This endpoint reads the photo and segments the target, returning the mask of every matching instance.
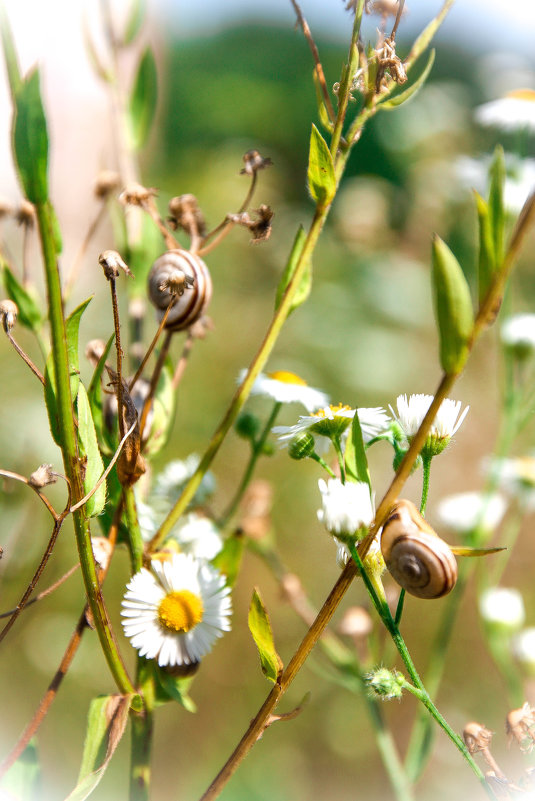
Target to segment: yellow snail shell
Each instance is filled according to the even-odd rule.
[[[387,568],[395,580],[409,593],[417,597],[428,599],[441,597],[451,591],[457,581],[457,564],[451,549],[433,530],[410,501],[400,500],[393,506],[389,516],[384,525],[381,537],[381,549]]]
[[[211,298],[212,292],[212,284],[210,274],[206,265],[199,257],[185,250],[168,250],[154,262],[148,277],[148,288],[149,298],[157,310],[160,322],[172,300],[176,299],[166,321],[165,329],[177,331],[189,328],[202,316]],[[162,283],[182,272],[185,279],[182,294],[174,295],[166,288],[162,288]]]

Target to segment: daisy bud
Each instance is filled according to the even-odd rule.
[[[260,421],[257,416],[249,412],[245,412],[239,416],[235,424],[235,431],[241,438],[253,441],[256,437],[260,428]]]
[[[299,460],[309,457],[315,450],[315,441],[313,436],[307,432],[303,432],[292,439],[288,447],[288,451],[289,455],[292,459]]]
[[[405,684],[405,678],[399,671],[395,670],[391,671],[386,668],[378,668],[365,676],[365,681],[370,693],[371,697],[377,697],[384,701],[396,698],[401,698],[403,688]]]

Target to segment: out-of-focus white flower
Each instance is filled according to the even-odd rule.
[[[479,600],[479,608],[481,616],[486,624],[512,634],[521,628],[525,620],[525,610],[522,596],[519,591],[509,588],[494,587],[484,591]]]
[[[440,453],[447,445],[452,437],[460,427],[469,409],[468,405],[459,417],[462,402],[444,398],[439,408],[428,435],[423,451],[427,450],[433,455]],[[406,438],[410,441],[417,432],[433,400],[433,396],[424,394],[416,394],[411,396],[401,395],[397,397],[397,416],[391,406],[391,411]]]
[[[169,507],[176,502],[184,487],[196,470],[200,461],[199,454],[189,454],[184,460],[174,460],[168,463],[156,477],[150,495],[150,499],[163,499]],[[215,477],[209,470],[203,477],[201,483],[196,492],[192,503],[197,506],[201,506],[215,492]]]
[[[507,504],[504,498],[497,494],[488,495],[477,492],[463,492],[446,497],[439,502],[436,508],[437,517],[441,524],[460,534],[469,534],[477,528],[490,533],[498,526],[505,512]]]
[[[209,560],[213,559],[222,548],[223,543],[218,529],[212,520],[195,512],[186,515],[173,530],[172,537],[178,543],[181,552],[189,554],[195,558]]]
[[[505,159],[506,173],[504,191],[504,206],[511,213],[518,214],[529,195],[535,187],[535,159],[529,158],[522,159],[507,153]],[[455,171],[459,182],[468,189],[475,189],[485,197],[488,191],[488,179],[491,156],[483,156],[477,159],[466,156],[461,156],[456,160]]]
[[[503,323],[500,330],[500,336],[504,345],[517,351],[526,353],[526,355],[535,350],[535,314],[524,313],[515,315],[507,318]]]
[[[499,483],[502,489],[511,496],[515,497],[521,506],[527,511],[535,509],[535,458],[531,456],[524,457],[497,459],[492,463],[491,470],[497,474]]]
[[[320,390],[308,386],[306,382],[294,373],[287,371],[276,371],[266,374],[262,373],[256,378],[251,390],[252,395],[261,395],[266,396],[280,403],[290,403],[297,402],[302,404],[306,409],[310,411],[327,406],[329,402],[328,396]],[[242,370],[239,375],[238,382],[242,382],[246,374],[247,370]]]
[[[386,431],[389,427],[390,419],[382,407],[352,409],[341,404],[337,406],[330,405],[319,410],[312,415],[300,416],[298,422],[292,426],[276,426],[272,429],[273,433],[278,434],[280,443],[285,447],[296,436],[306,431],[316,436],[326,438],[328,442],[334,437],[340,438],[350,426],[356,410],[360,422],[363,438],[365,444]]]
[[[483,104],[476,108],[474,115],[477,122],[483,126],[496,127],[504,131],[526,130],[535,131],[535,89],[519,89],[507,93],[504,97]]]
[[[365,482],[349,482],[344,484],[338,479],[331,479],[327,481],[319,479],[318,484],[322,498],[322,509],[317,511],[318,520],[323,523],[329,532],[334,535],[354,535],[361,529],[367,529],[375,517],[369,487]]]
[[[157,515],[155,511],[151,506],[140,500],[136,493],[136,506],[138,522],[140,528],[142,539],[146,542],[150,541],[156,532],[160,521],[163,517],[161,515]]]
[[[140,654],[148,659],[157,659],[160,666],[188,665],[198,663],[204,655],[210,651],[216,639],[230,628],[231,603],[230,590],[225,584],[225,578],[210,565],[185,554],[174,554],[168,559],[151,561],[151,571],[144,568],[134,575],[128,584],[122,605],[123,628],[132,645]]]
[[[512,641],[512,649],[515,656],[521,664],[531,675],[535,675],[535,627],[529,627],[516,634]]]

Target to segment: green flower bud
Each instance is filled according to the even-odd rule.
[[[302,433],[293,438],[289,445],[288,451],[291,458],[296,460],[300,460],[311,456],[315,449],[315,441],[313,436],[308,432],[302,432]]]
[[[260,428],[260,421],[257,416],[249,412],[243,412],[238,418],[235,424],[235,431],[242,439],[254,440],[258,433]]]
[[[386,668],[378,668],[366,675],[365,680],[372,697],[376,696],[383,700],[390,700],[394,698],[401,698],[403,688],[405,684],[405,678],[399,671],[395,670],[391,671]]]

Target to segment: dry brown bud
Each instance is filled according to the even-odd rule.
[[[103,339],[93,339],[88,342],[85,349],[85,356],[91,364],[95,367],[98,363],[104,352],[106,345]]]
[[[527,701],[521,708],[510,711],[506,718],[506,731],[510,738],[510,742],[515,739],[523,753],[529,753],[533,750],[535,743],[535,711]]]
[[[239,173],[242,174],[252,175],[258,171],[272,165],[272,161],[270,157],[265,158],[255,149],[253,149],[248,151],[244,154],[243,159],[245,165]]]
[[[271,520],[270,515],[273,499],[273,490],[269,481],[259,479],[252,482],[247,489],[240,504],[240,526],[245,534],[253,539],[258,540],[266,536],[271,527]]]
[[[98,260],[103,269],[106,279],[109,280],[117,278],[122,270],[129,276],[133,277],[133,274],[118,252],[113,250],[106,250],[100,254]]]
[[[484,726],[476,722],[471,722],[466,725],[463,731],[463,736],[467,749],[472,755],[488,748],[492,739],[493,733]]]
[[[15,218],[18,224],[25,225],[29,227],[33,226],[35,222],[35,209],[32,203],[26,200],[22,200],[20,205],[15,214]]]
[[[52,470],[52,464],[42,464],[29,476],[29,484],[36,489],[40,489],[46,486],[57,482],[57,475]]]
[[[0,302],[0,322],[1,322],[5,332],[8,333],[14,326],[16,322],[18,311],[17,305],[12,300],[6,299],[1,301]]]
[[[195,283],[194,277],[186,275],[183,271],[178,268],[174,268],[167,272],[165,277],[158,286],[159,292],[168,292],[172,295],[182,296],[186,288],[193,287]]]
[[[96,536],[91,538],[91,542],[94,558],[99,568],[105,571],[107,570],[113,550],[112,544],[110,542],[106,537],[100,537]]]
[[[97,198],[103,199],[107,197],[120,186],[120,177],[117,172],[109,170],[102,170],[97,177],[94,188],[94,193]]]
[[[246,211],[239,214],[228,214],[227,219],[233,223],[249,229],[253,236],[251,242],[258,243],[267,240],[271,233],[271,220],[274,214],[271,208],[264,204],[254,211],[259,216],[253,220]]]
[[[169,201],[169,208],[170,216],[168,220],[173,230],[181,228],[191,235],[193,233],[203,236],[205,232],[206,226],[204,216],[198,205],[197,198],[192,194],[185,194],[180,196],[174,197]]]
[[[373,622],[371,616],[363,606],[354,606],[347,609],[340,623],[337,628],[338,633],[349,636],[355,639],[362,639],[368,636],[373,631]]]
[[[125,205],[131,205],[144,206],[152,197],[156,196],[157,192],[155,188],[147,188],[137,183],[133,183],[128,185],[119,196],[119,201]]]

